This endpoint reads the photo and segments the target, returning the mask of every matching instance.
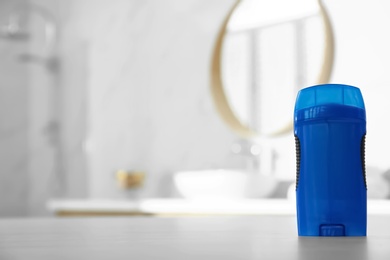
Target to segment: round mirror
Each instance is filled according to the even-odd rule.
[[[292,128],[292,116],[296,92],[303,87],[328,82],[332,70],[334,46],[332,30],[328,16],[322,2],[317,0],[243,0],[236,3],[227,16],[222,26],[217,39],[212,59],[211,86],[213,97],[218,110],[225,122],[236,132],[243,137],[252,137],[261,136],[274,137],[290,132]]]

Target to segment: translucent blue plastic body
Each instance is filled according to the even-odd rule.
[[[359,89],[351,86],[332,84],[326,84],[303,89],[298,94],[294,114],[294,131],[297,148],[297,184],[296,191],[298,231],[298,236],[366,236],[366,223],[367,215],[366,211],[367,199],[364,156],[364,145],[366,130],[366,117],[363,99]]]

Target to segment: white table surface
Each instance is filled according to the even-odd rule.
[[[297,238],[295,216],[278,216],[262,215],[264,216],[208,217],[188,217],[174,218],[140,217],[82,218],[15,219],[0,219],[0,259],[37,259],[42,260],[51,259],[132,259],[136,260],[151,259],[187,260],[198,259],[228,260],[265,259],[297,259],[301,260],[360,259],[390,259],[390,216],[370,216],[368,220],[368,237],[342,238]]]

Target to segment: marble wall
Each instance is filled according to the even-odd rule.
[[[30,16],[34,38],[27,42],[12,42],[0,37],[0,216],[15,215],[45,215],[45,202],[54,197],[79,198],[126,198],[168,196],[173,194],[168,180],[175,171],[210,168],[245,168],[246,158],[231,153],[231,145],[238,139],[220,119],[212,103],[209,88],[209,74],[210,56],[218,27],[234,0],[147,0],[143,1],[113,0],[31,0],[27,2],[42,6],[54,15],[59,33],[56,50],[59,66],[55,71],[38,62],[22,62],[14,57],[26,52],[42,55],[42,22],[38,17]],[[336,48],[335,72],[331,81],[357,85],[361,87],[366,99],[368,115],[367,164],[384,170],[390,167],[384,147],[390,147],[390,140],[386,133],[390,131],[390,123],[384,119],[384,111],[390,109],[387,99],[389,81],[386,71],[390,57],[389,44],[390,38],[384,35],[388,21],[387,11],[390,7],[382,0],[371,1],[369,6],[365,1],[345,1],[325,0],[335,26]],[[113,174],[119,169],[140,170],[147,173],[145,188],[135,191],[125,191],[118,188]],[[3,22],[10,8],[27,0],[0,1],[0,22]],[[361,12],[372,19],[360,19]],[[294,173],[285,172],[285,176],[293,178]],[[344,19],[347,12],[349,19]]]
[[[218,117],[212,103],[209,90],[209,68],[211,51],[218,27],[233,1],[185,1],[171,0],[167,1],[111,1],[107,6],[107,1],[93,1],[95,7],[89,24],[87,28],[90,33],[88,107],[88,138],[87,147],[89,196],[94,197],[150,197],[169,192],[168,187],[163,187],[164,178],[179,170],[225,167],[241,162],[235,162],[229,148],[235,137]],[[147,175],[145,188],[137,192],[123,192],[115,186],[114,172],[120,169],[131,169],[145,171]],[[89,5],[90,1],[86,6],[90,15]]]
[[[68,130],[64,130],[63,145],[69,145],[66,165],[72,165],[66,172],[67,197],[75,194],[93,197],[143,197],[158,196],[168,193],[163,181],[176,171],[181,170],[226,167],[244,167],[246,159],[232,155],[230,147],[237,139],[217,115],[210,98],[208,77],[211,51],[218,27],[234,0],[198,1],[194,0],[138,1],[125,1],[86,0],[82,1],[57,1],[63,34],[60,53],[64,67],[62,79],[63,91],[67,93],[64,101],[63,119]],[[378,99],[385,103],[388,82],[385,70],[390,53],[386,44],[390,39],[383,34],[388,19],[384,10],[390,9],[383,0],[376,0],[371,3],[346,1],[342,6],[332,0],[324,0],[334,24],[336,40],[336,61],[332,81],[357,85],[362,88],[366,98],[369,120],[368,129],[375,133],[367,143],[367,164],[384,170],[390,166],[384,152],[374,155],[383,143],[390,147],[390,138],[383,140],[390,128],[389,124],[381,122],[380,111],[384,108],[375,104]],[[114,172],[119,169],[141,170],[147,173],[147,185],[138,192],[121,191],[115,186]],[[364,13],[374,19],[359,19],[359,14],[367,8],[371,11]],[[282,178],[294,177],[285,169]],[[79,148],[85,136],[85,153]],[[354,57],[362,56],[362,62],[357,63]],[[349,18],[345,19],[346,11]]]
[[[59,180],[61,197],[118,198],[168,196],[172,188],[166,184],[171,174],[179,170],[226,167],[240,167],[246,162],[230,153],[230,145],[237,139],[218,117],[212,103],[209,91],[209,72],[210,56],[216,34],[223,17],[232,4],[233,0],[189,1],[170,0],[166,1],[142,1],[108,0],[60,1],[34,0],[35,3],[45,7],[56,15],[61,34],[58,44],[58,51],[60,59],[60,72],[45,77],[55,81],[60,104],[57,116],[61,124],[60,144],[61,160],[53,162],[55,167],[60,162],[60,168],[56,170],[55,180]],[[135,191],[123,191],[116,186],[115,173],[118,169],[139,170],[146,172],[146,182],[143,189]],[[39,191],[39,185],[35,184],[37,201],[43,201],[43,193]],[[31,174],[39,174],[36,167]],[[45,154],[47,159],[54,155]]]
[[[29,122],[28,109],[28,72],[26,67],[17,60],[18,54],[27,48],[26,42],[15,42],[11,44],[4,36],[0,36],[0,140],[0,216],[24,215],[27,214],[27,198],[29,190],[29,182],[27,158],[28,158],[28,130],[27,126]],[[0,1],[0,21],[5,21],[8,13],[15,4],[20,4],[26,1],[10,1]]]
[[[1,88],[4,93],[1,111],[12,111],[12,115],[2,115],[2,161],[6,161],[8,152],[11,159],[0,166],[4,193],[12,188],[12,192],[0,204],[6,214],[33,215],[45,215],[45,202],[52,197],[112,197],[151,197],[171,194],[171,187],[163,184],[171,174],[179,170],[243,166],[243,160],[231,154],[230,147],[236,138],[218,117],[212,103],[208,86],[210,55],[217,30],[226,12],[233,2],[220,0],[206,1],[142,1],[102,0],[66,1],[32,0],[25,3],[42,7],[53,15],[59,36],[56,40],[56,57],[59,66],[54,69],[47,62],[53,61],[45,58],[43,27],[45,19],[35,12],[30,13],[28,28],[32,35],[28,42],[20,43],[2,41],[1,46],[7,55],[0,63],[3,73]],[[123,191],[117,187],[113,173],[120,169],[141,170],[147,173],[145,187],[138,191]],[[28,53],[39,59],[28,62],[14,60],[13,53]],[[1,2],[12,7],[17,6],[15,2]],[[2,9],[4,16],[9,13],[6,8]]]

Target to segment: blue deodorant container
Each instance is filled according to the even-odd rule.
[[[336,84],[324,84],[302,89],[297,96],[294,113],[294,133],[296,141],[297,164],[296,181],[296,192],[298,236],[366,236],[367,204],[367,192],[365,172],[365,151],[366,117],[364,102],[360,90],[352,86]]]

